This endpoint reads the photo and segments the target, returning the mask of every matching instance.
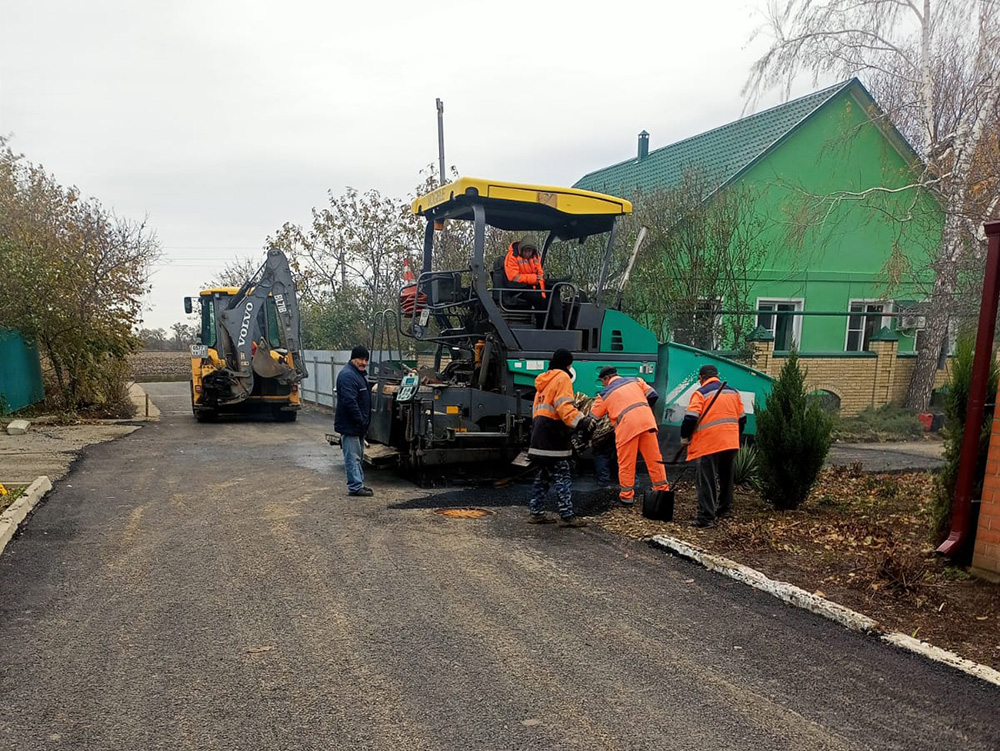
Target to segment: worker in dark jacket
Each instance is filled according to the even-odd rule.
[[[338,374],[336,385],[335,431],[340,434],[349,494],[351,496],[373,496],[373,490],[364,485],[363,460],[364,438],[371,420],[371,396],[365,372],[369,361],[369,350],[362,345],[352,348],[350,361]]]
[[[586,526],[586,522],[575,516],[572,502],[569,458],[573,455],[569,436],[577,429],[589,430],[594,421],[589,415],[584,415],[575,407],[570,368],[574,358],[567,349],[557,349],[550,360],[549,370],[537,376],[535,383],[536,393],[533,406],[533,419],[529,455],[533,463],[541,466],[535,480],[529,507],[529,522],[542,524],[554,521],[544,513],[544,502],[551,483],[555,485],[562,526],[577,527]]]
[[[717,519],[729,516],[732,511],[734,484],[734,464],[746,422],[746,417],[740,392],[719,382],[717,367],[705,364],[699,371],[699,387],[692,395],[681,426],[681,442],[688,445],[687,460],[697,460],[696,478],[698,505],[697,518],[690,524],[700,528],[713,526]]]

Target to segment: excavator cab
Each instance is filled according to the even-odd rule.
[[[535,377],[547,369],[550,355],[560,347],[574,352],[575,390],[594,396],[601,388],[597,374],[604,365],[615,365],[621,374],[654,380],[658,343],[653,333],[616,308],[617,300],[609,282],[616,222],[631,211],[630,201],[590,191],[462,178],[413,201],[412,213],[426,219],[421,269],[401,290],[399,311],[381,320],[395,322],[397,342],[407,337],[410,350],[434,359],[418,371],[419,385],[412,389],[412,377],[401,394],[403,351],[380,362],[376,353],[369,373],[373,388],[373,416],[368,438],[397,450],[402,465],[413,467],[499,460],[514,456],[528,444]],[[487,233],[528,234],[544,239],[538,248],[542,265],[576,243],[602,249],[597,281],[587,290],[569,277],[549,282],[540,305],[524,306],[524,290],[508,285],[502,264],[507,247],[495,247],[487,258]],[[471,241],[461,266],[446,269],[436,254],[436,240],[446,224],[461,223]],[[387,352],[385,342],[393,343],[386,324],[373,343],[372,352]]]
[[[298,383],[307,376],[299,346],[299,315],[294,286],[286,258],[279,250],[271,249],[265,263],[240,287],[220,287],[203,290],[199,295],[200,331],[197,343],[191,347],[191,391],[192,411],[199,421],[215,420],[221,412],[270,412],[278,421],[294,421],[301,406]],[[193,299],[184,298],[185,313],[194,313]]]

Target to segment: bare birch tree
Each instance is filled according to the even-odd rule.
[[[908,407],[926,409],[933,385],[937,361],[946,341],[949,320],[955,310],[961,272],[982,253],[981,222],[996,215],[1000,198],[996,163],[987,157],[996,147],[998,99],[1000,84],[1000,0],[770,0],[764,25],[754,34],[771,37],[770,49],[754,64],[743,90],[751,102],[768,89],[779,86],[787,93],[798,74],[811,73],[816,78],[832,76],[860,76],[882,108],[885,116],[904,134],[920,155],[911,187],[932,191],[945,214],[941,243],[929,265],[935,277],[926,308],[926,325],[907,399]],[[830,196],[831,200],[862,200],[884,188],[877,186],[859,193]]]

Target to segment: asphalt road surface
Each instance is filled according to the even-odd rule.
[[[112,443],[93,446],[54,489],[0,559],[0,749],[379,749],[996,749],[1000,743],[1000,690],[958,672],[888,647],[648,547],[601,531],[525,525],[527,488],[422,490],[387,474],[369,475],[375,498],[347,498],[339,454],[322,441],[331,416],[307,411],[293,424],[246,420],[197,425],[189,413],[185,384],[152,384],[148,389],[164,418]],[[433,513],[435,508],[473,504],[492,512],[483,519],[449,519]]]

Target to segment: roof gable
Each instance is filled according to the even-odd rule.
[[[831,99],[854,85],[863,90],[857,79],[851,79],[706,132],[650,152],[644,159],[633,158],[587,174],[575,184],[575,188],[604,191],[620,195],[630,194],[637,189],[647,191],[679,185],[686,171],[692,168],[700,169],[710,183],[721,185],[727,183],[767,152]]]

